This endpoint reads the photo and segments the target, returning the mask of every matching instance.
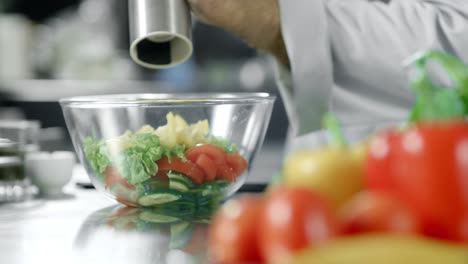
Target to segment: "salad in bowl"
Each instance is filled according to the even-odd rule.
[[[245,182],[251,162],[262,143],[270,116],[274,97],[263,94],[250,94],[248,95],[233,95],[228,97],[210,96],[191,98],[176,95],[163,97],[159,95],[123,96],[106,96],[96,99],[85,97],[66,99],[61,102],[68,128],[79,157],[86,169],[95,187],[119,202],[128,206],[138,207],[185,206],[193,207],[219,200],[233,193]]]

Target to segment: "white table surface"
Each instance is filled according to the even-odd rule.
[[[81,166],[77,166],[71,181],[64,190],[65,196],[60,199],[35,199],[25,203],[0,205],[0,264],[32,264],[45,263],[49,264],[82,263],[90,264],[115,263],[197,263],[190,259],[184,261],[179,257],[169,261],[155,262],[155,251],[164,235],[153,234],[151,237],[133,232],[119,233],[97,225],[90,229],[92,234],[83,234],[83,227],[91,215],[103,209],[119,205],[93,189],[81,189],[76,186],[75,182],[86,180],[87,176]],[[270,177],[277,171],[281,163],[281,146],[275,145],[264,147],[260,156],[255,160],[249,183],[263,183],[269,181]],[[77,237],[89,236],[93,237],[86,246],[86,254],[76,248]]]
[[[73,251],[73,242],[81,226],[86,218],[93,212],[99,209],[116,204],[116,203],[94,190],[77,189],[72,181],[69,186],[65,189],[67,196],[57,200],[35,199],[28,202],[15,204],[6,204],[0,206],[0,263],[22,264],[25,263],[70,263],[71,258]]]

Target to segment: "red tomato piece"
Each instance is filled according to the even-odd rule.
[[[258,220],[261,214],[263,201],[260,196],[250,195],[242,195],[236,199],[230,200],[214,215],[208,234],[208,245],[210,257],[216,263],[260,263],[261,258],[257,240],[258,239],[257,232],[259,224]]]
[[[120,208],[109,216],[109,218],[120,217],[121,217],[134,214],[137,209],[133,207],[122,207]]]
[[[260,249],[263,255],[268,261],[281,259],[300,249],[321,244],[335,237],[338,230],[338,226],[335,216],[332,212],[331,205],[318,194],[309,189],[301,188],[291,188],[280,186],[276,186],[271,188],[267,194],[260,223],[255,224],[259,229],[259,233]]]
[[[226,155],[226,159],[227,163],[232,169],[236,177],[242,174],[247,167],[247,162],[240,154],[236,153],[229,153],[227,154]]]
[[[139,207],[136,203],[129,200],[125,198],[121,197],[116,197],[116,201],[131,208],[132,207]]]
[[[191,162],[196,162],[196,161],[200,155],[204,154],[206,155],[216,163],[214,164],[224,164],[226,163],[225,158],[225,151],[220,147],[210,144],[202,144],[194,146],[191,147],[184,153],[188,160],[193,161]]]
[[[183,161],[178,157],[172,156],[169,162],[168,157],[164,156],[160,159],[156,163],[159,169],[164,170],[172,170],[183,174],[191,178],[195,183],[200,184],[203,180],[205,176],[203,171],[194,163],[189,160]]]
[[[345,234],[353,234],[369,232],[378,232],[404,234],[419,234],[422,230],[422,223],[418,216],[412,211],[402,202],[384,193],[379,193],[365,192],[357,195],[341,208],[340,213],[340,219],[341,231]]]
[[[164,170],[160,168],[158,168],[158,172],[150,178],[155,178],[160,180],[163,181],[169,181],[169,179],[167,175],[167,170]]]
[[[208,155],[202,154],[200,155],[199,155],[195,163],[204,171],[205,175],[205,180],[207,181],[211,181],[215,179],[216,177],[217,170],[216,166],[215,161],[208,157]]]
[[[218,165],[217,170],[217,178],[225,180],[229,182],[234,182],[237,176],[233,170],[229,165],[225,164],[223,165]]]
[[[109,166],[105,169],[104,174],[104,178],[105,186],[106,188],[110,188],[114,183],[119,183],[124,187],[130,190],[135,190],[135,186],[129,183],[127,179],[123,178],[116,168],[112,166]]]
[[[132,214],[135,209],[135,208],[125,206],[127,207],[122,207],[120,208],[109,216],[109,218],[115,217],[118,216],[123,216],[128,214]]]

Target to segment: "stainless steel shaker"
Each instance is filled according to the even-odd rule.
[[[189,7],[185,0],[129,0],[130,38],[131,36],[130,54],[133,60],[144,67],[156,69],[172,67],[185,61],[190,57],[193,51],[191,20],[191,16]]]

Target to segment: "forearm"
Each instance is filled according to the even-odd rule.
[[[283,63],[288,64],[288,59],[282,37],[281,31],[279,10],[277,0],[188,0],[194,12],[202,21],[224,29],[241,38],[249,45],[257,49],[271,53]]]

